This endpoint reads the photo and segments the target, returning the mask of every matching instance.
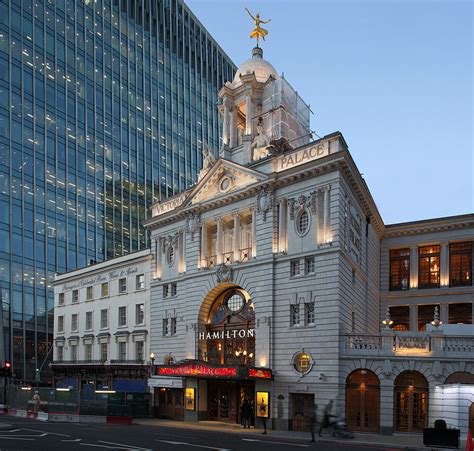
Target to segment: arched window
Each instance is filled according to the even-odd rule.
[[[308,212],[304,207],[303,209],[298,212],[296,219],[296,230],[299,236],[303,236],[308,232],[310,219]]]

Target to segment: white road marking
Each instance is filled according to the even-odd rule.
[[[21,429],[23,430],[35,432],[45,433],[49,435],[53,435],[65,437],[71,437],[71,435],[55,433],[44,431],[31,429],[25,428]]]
[[[211,447],[212,446],[201,445],[183,442],[170,441],[164,440],[160,440],[156,439],[156,441],[157,441],[169,444],[178,445],[183,445],[208,449],[219,451],[231,451],[231,450],[223,448]]]
[[[1,439],[14,440],[21,440],[32,441],[36,440],[34,438],[30,438],[12,437],[2,436],[1,438],[0,436],[0,441]]]
[[[123,444],[112,442],[100,440],[97,442],[102,443],[124,447],[124,449],[132,449],[138,451],[153,451],[153,450],[133,445]]]
[[[79,445],[85,446],[96,447],[110,449],[117,449],[110,446],[102,445],[93,444],[83,443],[79,443]],[[122,449],[124,448],[120,448],[118,449]]]
[[[254,442],[259,442],[277,444],[284,445],[289,446],[287,445],[302,447],[309,447],[309,445],[301,444],[297,444],[290,442],[280,442],[263,440],[255,439],[248,439],[244,438],[243,441]]]
[[[78,438],[78,439],[65,440],[61,440],[61,442],[79,442],[83,439]]]

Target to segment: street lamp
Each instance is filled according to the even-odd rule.
[[[385,315],[385,319],[382,322],[387,330],[391,328],[389,327],[393,324],[393,320],[391,320],[390,316],[390,312],[388,307],[387,307]]]
[[[155,359],[155,355],[152,351],[149,356],[150,362],[150,377],[153,376],[154,363]]]
[[[431,320],[431,325],[436,329],[440,326],[442,325],[442,321],[440,321],[439,312],[438,308],[439,307],[435,306],[434,311],[434,317],[432,322]]]

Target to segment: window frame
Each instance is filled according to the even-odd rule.
[[[57,332],[58,333],[64,333],[64,315],[60,315],[59,317],[58,315]]]
[[[63,292],[59,293],[58,294],[58,304],[59,306],[63,306],[65,303],[65,293]]]
[[[389,291],[406,291],[410,289],[410,285],[411,259],[411,252],[410,248],[389,249]],[[393,271],[395,271],[391,264],[396,263],[397,268],[398,272],[397,276],[402,282],[403,278],[402,268],[404,272],[403,263],[404,261],[408,261],[407,275],[406,279],[407,281],[407,285],[405,289],[400,281],[399,285],[394,285],[393,280],[395,276]],[[403,252],[408,250],[408,255],[394,255],[397,253]]]
[[[118,309],[118,327],[126,327],[127,325],[127,307],[125,306],[119,306]],[[125,320],[123,324],[122,322],[122,318],[123,319]],[[122,315],[122,312],[124,312],[124,315]]]
[[[93,286],[90,286],[86,287],[86,300],[88,301],[92,301],[94,299],[94,295]]]
[[[109,286],[109,282],[103,282],[101,285],[101,298],[104,298],[109,297],[110,293]],[[104,294],[104,287],[107,287],[106,292],[108,293]]]
[[[100,328],[103,329],[108,329],[109,327],[109,314],[108,316],[109,309],[107,308],[103,309],[101,309],[100,318]],[[105,316],[106,322],[105,320],[106,325],[104,327],[104,323],[103,321],[104,317],[103,313],[105,312]]]
[[[71,314],[71,332],[76,332],[78,331],[79,323],[79,317],[78,313],[75,313]],[[75,317],[75,322],[74,320]],[[75,328],[74,326],[75,324]]]
[[[293,327],[300,327],[301,325],[301,309],[299,304],[291,304],[290,309],[290,326]]]
[[[290,277],[295,277],[300,275],[301,273],[301,264],[300,259],[294,259],[290,261]],[[295,271],[295,268],[297,268],[297,271]]]
[[[145,290],[145,273],[136,275],[136,291],[140,291]],[[141,279],[142,278],[144,279]]]
[[[86,312],[85,321],[85,330],[88,331],[93,330],[93,311],[88,311]],[[90,317],[90,327],[88,327],[89,319]]]
[[[119,294],[126,294],[127,292],[127,278],[120,278],[118,282],[119,288]],[[124,287],[122,286],[122,282],[124,282]]]
[[[441,261],[440,254],[441,250],[441,246],[438,244],[431,245],[426,245],[418,247],[418,289],[432,289],[440,287],[440,277],[441,273],[440,269]],[[428,274],[428,283],[422,284],[422,278],[427,273],[422,273],[422,260],[427,259]],[[431,271],[432,260],[437,259],[438,263],[438,271]],[[437,274],[437,283],[432,283],[431,280],[432,274]],[[428,252],[423,250],[430,248],[438,248],[437,252]]]
[[[79,291],[80,290],[76,289],[72,291],[72,303],[78,303],[79,301]]]
[[[144,303],[140,303],[135,305],[135,325],[141,325],[145,324],[145,305]],[[138,321],[139,317],[139,312],[141,312],[140,315],[142,316],[142,320],[140,321]],[[140,308],[141,306],[141,310]]]
[[[472,241],[463,242],[449,243],[449,287],[472,286],[472,264],[473,250]],[[455,257],[460,255],[459,280],[457,283],[453,283],[453,266],[452,257]],[[463,256],[467,256],[468,271],[465,270],[463,271]],[[453,248],[457,246],[462,246],[463,245],[468,245],[467,249],[458,249],[453,251]],[[467,275],[467,281],[463,274],[464,271]]]

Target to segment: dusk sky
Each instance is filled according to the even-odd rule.
[[[338,130],[343,133],[355,162],[366,180],[381,214],[386,224],[468,213],[473,212],[474,185],[473,180],[473,7],[471,1],[446,0],[442,1],[417,0],[381,1],[336,0],[326,1],[271,0],[263,1],[213,0],[186,0],[187,4],[237,65],[250,57],[254,42],[248,37],[253,25],[245,10],[247,6],[253,14],[259,12],[263,20],[272,19],[266,26],[270,33],[263,45],[264,55],[312,107],[312,128],[320,137]]]

